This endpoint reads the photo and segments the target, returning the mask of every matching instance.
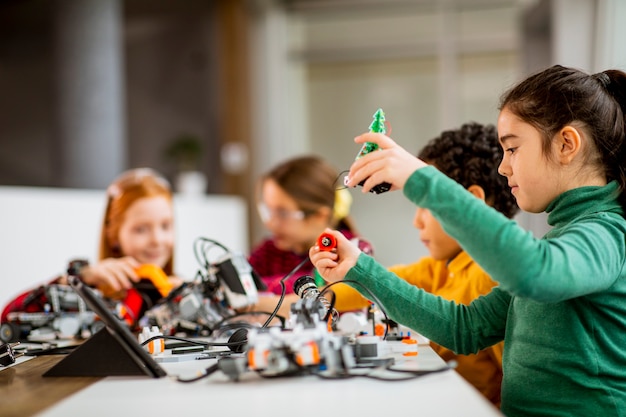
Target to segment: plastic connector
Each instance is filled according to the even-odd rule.
[[[322,233],[319,237],[317,241],[317,245],[321,251],[330,251],[336,248],[337,244],[337,240],[336,239],[332,234],[328,233]]]
[[[160,336],[164,336],[157,326],[152,326],[152,328],[144,327],[142,331],[138,336],[138,340],[150,354],[158,354],[164,352],[164,340],[161,338],[153,340],[144,345],[144,342],[148,340],[153,337]]]

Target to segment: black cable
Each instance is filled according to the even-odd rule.
[[[207,377],[216,372],[219,368],[218,364],[216,363],[204,369],[203,373],[193,378],[185,379],[184,379],[179,376],[177,377],[177,381],[179,382],[188,383],[195,382],[202,379]]]
[[[211,342],[201,341],[174,336],[157,335],[149,338],[142,342],[141,346],[146,346],[149,342],[160,339],[167,340],[174,340],[184,342],[193,345],[204,346],[208,347],[213,346],[226,347],[239,346],[246,343],[246,341],[234,342]]]
[[[273,313],[262,311],[252,311],[248,312],[238,312],[231,316],[223,318],[223,319],[216,323],[214,325],[213,331],[217,331],[224,330],[224,327],[229,326],[228,323],[231,320],[242,316],[251,315],[264,315],[271,316]],[[282,329],[285,329],[286,323],[286,318],[280,315],[275,314],[274,318],[276,318],[280,321]],[[247,322],[240,322],[244,328],[243,323]],[[254,327],[253,325],[249,325],[250,328]]]
[[[275,317],[282,304],[283,301],[286,294],[286,288],[284,282],[292,276],[305,264],[311,261],[308,256],[303,260],[294,268],[278,282],[281,286],[281,294],[278,302],[274,310],[266,322],[261,326],[264,328],[268,327],[269,324]]]
[[[250,323],[243,321],[239,321],[232,323],[227,323],[223,324],[220,328],[214,330],[215,333],[210,333],[214,337],[221,337],[225,333],[232,331],[236,331],[240,329],[247,329],[249,330],[258,327]]]
[[[384,377],[375,375],[371,373],[363,376],[368,378],[391,382],[396,381],[403,381],[420,378],[420,377],[433,374],[447,371],[456,368],[456,361],[451,361],[444,366],[439,368],[427,370],[415,370],[392,368],[392,365],[385,367],[384,370],[386,371],[405,374],[408,374],[408,376],[399,378],[395,377],[389,378],[384,378]]]
[[[27,349],[23,351],[25,356],[36,356],[55,355],[68,354],[73,352],[79,345],[72,345],[68,346],[57,346],[49,348],[33,349]]]
[[[330,298],[328,310],[322,321],[328,323],[328,320],[333,313],[334,312],[336,312],[335,307],[335,301],[337,297],[333,291],[328,291],[330,294]],[[324,296],[324,292],[326,292],[326,289],[322,290],[316,298],[320,298]]]
[[[452,361],[447,362],[445,366],[439,368],[427,370],[415,370],[398,368],[394,368],[393,365],[389,365],[384,369],[391,372],[402,373],[406,373],[418,376],[428,375],[429,374],[442,372],[448,370],[457,368],[457,362],[454,360],[450,360]]]
[[[176,297],[182,293],[185,288],[191,284],[190,282],[183,282],[182,284],[175,288],[171,290],[169,294],[157,302],[156,305],[161,305],[171,301]],[[196,278],[199,273],[199,270],[196,274]]]
[[[321,379],[332,380],[338,380],[355,378],[362,375],[360,375],[351,373],[348,372],[330,375],[328,375],[322,372],[314,372],[313,374],[316,376]]]
[[[349,170],[342,170],[335,179],[333,183],[338,183],[338,180],[343,176],[345,176],[345,174],[349,173]],[[341,190],[347,188],[348,188],[343,181],[341,181],[339,186],[336,187],[336,190]]]
[[[345,374],[331,375],[324,374],[323,372],[317,372],[313,374],[322,379],[343,379],[359,377],[373,379],[386,382],[405,381],[419,378],[427,375],[444,372],[456,368],[456,361],[451,361],[444,366],[439,368],[427,370],[415,370],[392,368],[392,365],[384,367],[378,367],[374,368],[367,373],[347,372]],[[384,371],[407,374],[407,376],[401,377],[385,377],[381,375],[375,375],[379,371]]]
[[[207,254],[213,245],[222,248],[225,252],[229,253],[231,252],[227,247],[220,243],[214,240],[208,238],[202,237],[198,237],[194,242],[194,254],[198,263],[208,270],[209,264]],[[202,249],[202,258],[201,260],[200,255],[198,252],[200,244]]]

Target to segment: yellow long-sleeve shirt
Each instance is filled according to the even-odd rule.
[[[413,264],[392,266],[388,269],[408,282],[429,292],[459,303],[468,304],[477,297],[490,292],[493,287],[497,285],[464,251],[449,262],[438,261],[426,256]],[[500,400],[500,388],[502,376],[502,363],[503,343],[501,342],[493,346],[471,355],[459,355],[441,346],[431,343],[434,350],[446,361],[454,359],[458,362],[457,372],[473,385],[487,398],[493,403],[499,406]],[[339,312],[361,309],[368,306],[370,302],[353,288],[345,284],[339,284],[332,287],[336,297],[335,306]]]

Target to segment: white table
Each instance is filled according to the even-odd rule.
[[[345,415],[362,417],[367,416],[410,415],[483,417],[503,415],[452,369],[407,381],[387,382],[364,378],[354,378],[343,380],[326,380],[313,376],[289,377],[269,379],[263,378],[252,372],[246,373],[240,382],[233,382],[219,372],[205,379],[192,383],[182,383],[175,380],[175,375],[188,378],[214,363],[214,359],[161,364],[170,377],[156,379],[137,377],[108,377],[63,400],[39,415],[43,417],[72,416],[165,416],[188,417],[203,415],[274,417],[286,416],[313,417]],[[419,345],[417,357],[396,357],[396,365],[420,369],[435,369],[445,364],[428,345]]]

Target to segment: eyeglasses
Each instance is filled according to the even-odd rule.
[[[257,207],[261,220],[265,223],[269,222],[272,218],[280,221],[297,220],[302,220],[306,217],[306,213],[301,210],[272,209],[268,207],[263,203],[259,203]]]

